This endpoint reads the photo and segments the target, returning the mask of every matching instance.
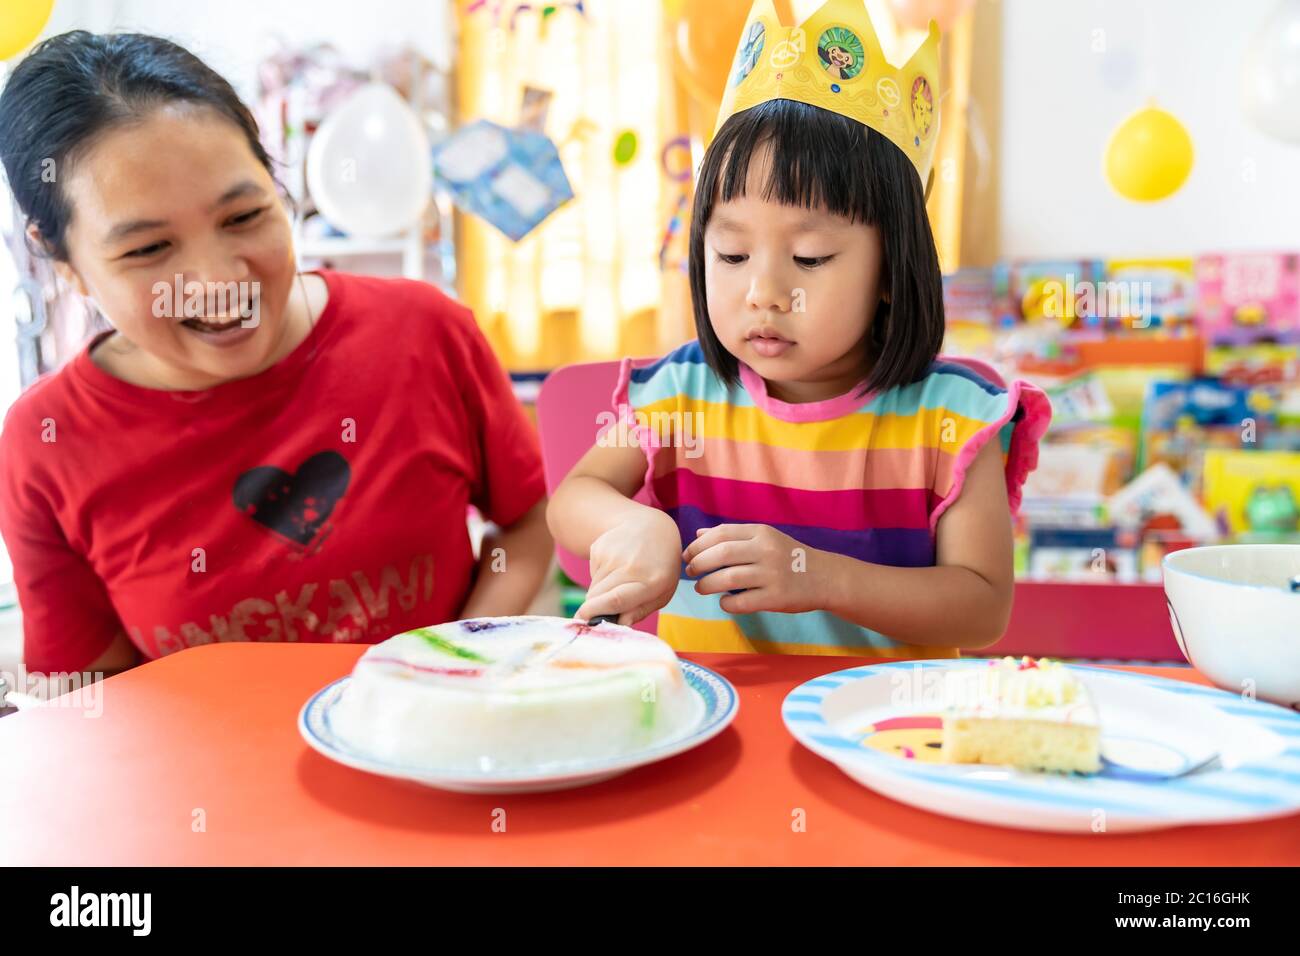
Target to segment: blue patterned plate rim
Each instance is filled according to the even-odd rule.
[[[739,697],[733,685],[724,677],[708,668],[690,661],[679,660],[687,685],[701,700],[704,710],[697,725],[689,731],[650,747],[601,761],[572,761],[548,764],[529,770],[506,773],[397,763],[375,758],[343,742],[329,725],[329,712],[350,680],[350,675],[339,678],[315,693],[302,707],[298,721],[300,733],[314,749],[346,765],[382,774],[420,780],[477,784],[499,784],[544,782],[628,769],[681,753],[705,742],[723,731],[733,720],[739,710]]]

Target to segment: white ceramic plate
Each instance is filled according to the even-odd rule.
[[[712,670],[687,661],[680,662],[684,677],[698,700],[698,719],[689,730],[655,746],[609,760],[558,763],[519,772],[505,773],[407,766],[368,756],[336,736],[330,724],[330,713],[351,678],[346,676],[326,686],[308,700],[300,712],[298,726],[303,738],[314,749],[330,759],[359,770],[447,790],[475,793],[522,793],[566,789],[602,781],[640,766],[691,750],[723,731],[735,717],[740,703],[734,686]]]
[[[1103,756],[1156,770],[1196,764],[1217,750],[1220,759],[1205,769],[1164,781],[1133,779],[1109,770],[1090,776],[1022,772],[995,766],[942,764],[925,759],[938,755],[940,698],[944,672],[952,668],[989,666],[985,660],[900,662],[865,666],[823,675],[796,688],[783,701],[783,721],[797,740],[869,788],[897,800],[944,815],[1014,828],[1085,833],[1137,831],[1192,824],[1228,823],[1269,818],[1300,812],[1300,713],[1216,689],[1139,674],[1069,664],[1087,685],[1101,715]]]

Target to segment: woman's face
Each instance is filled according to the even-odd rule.
[[[178,104],[159,107],[144,120],[111,129],[74,160],[63,184],[71,215],[66,234],[68,262],[59,264],[61,275],[92,300],[124,339],[141,350],[136,366],[161,388],[199,389],[257,373],[277,359],[276,350],[287,333],[286,307],[296,270],[289,220],[270,176],[251,151],[240,128],[210,108]]]
[[[704,235],[707,305],[712,327],[723,347],[765,379],[775,397],[798,401],[817,400],[844,393],[864,377],[866,341],[870,323],[881,298],[883,251],[878,229],[823,210],[784,205],[763,199],[770,149],[754,152],[747,175],[745,195],[715,204]]]

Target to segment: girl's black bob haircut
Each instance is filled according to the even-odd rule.
[[[724,348],[714,332],[707,307],[704,235],[716,204],[744,195],[748,169],[753,155],[770,145],[772,155],[763,198],[806,208],[822,208],[879,229],[883,247],[884,288],[888,290],[874,315],[863,360],[868,392],[914,383],[925,375],[941,349],[945,329],[941,270],[925,206],[925,195],[914,165],[899,148],[875,131],[847,117],[800,102],[775,98],[728,117],[709,147],[702,163],[694,201],[689,250],[689,277],[698,339],[708,365],[727,385],[739,382],[738,360]]]

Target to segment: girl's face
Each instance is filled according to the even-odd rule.
[[[866,375],[866,345],[870,322],[881,298],[883,253],[878,229],[826,211],[785,205],[762,199],[770,150],[755,151],[747,175],[745,196],[716,203],[704,234],[707,307],[713,329],[724,348],[768,381],[770,394],[788,401],[815,401],[845,393]]]
[[[58,265],[63,277],[94,302],[120,335],[140,350],[132,366],[145,378],[163,388],[198,389],[256,373],[271,364],[287,332],[286,307],[296,271],[289,220],[270,176],[255,157],[238,127],[210,109],[181,104],[161,107],[142,121],[110,130],[73,163],[63,187],[72,215],[65,235],[69,261]]]

